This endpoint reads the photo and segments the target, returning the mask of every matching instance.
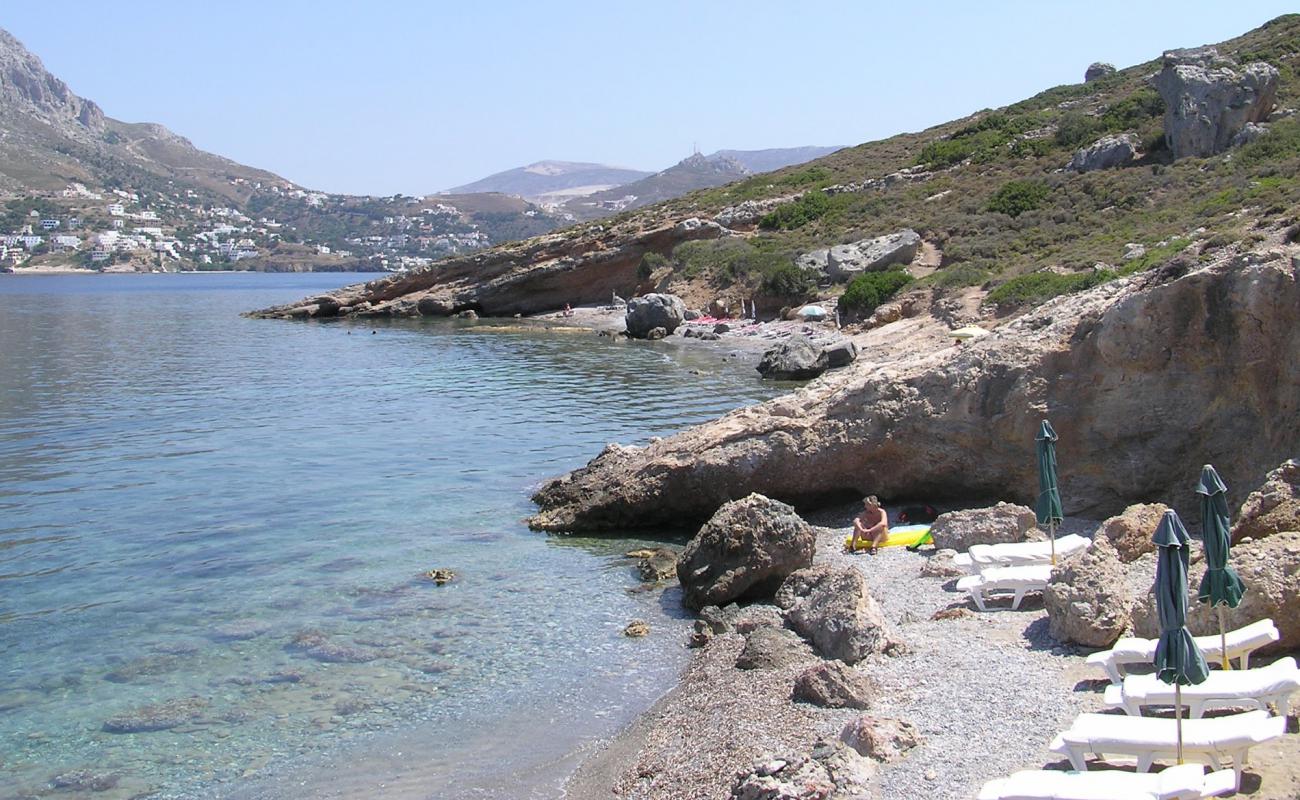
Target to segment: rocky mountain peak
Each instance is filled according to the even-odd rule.
[[[25,48],[22,43],[5,30],[0,29],[0,99],[7,110],[15,108],[28,111],[57,124],[75,124],[94,132],[104,131],[106,117],[97,105],[76,95],[64,82],[47,71],[40,59]]]

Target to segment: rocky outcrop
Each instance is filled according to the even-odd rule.
[[[776,595],[776,604],[785,610],[787,624],[807,640],[825,657],[853,664],[874,653],[884,653],[893,643],[882,611],[867,589],[865,579],[857,569],[821,565],[794,572],[784,581]]]
[[[871,704],[874,688],[869,678],[865,675],[839,661],[823,661],[807,669],[797,677],[791,695],[793,701],[808,703],[826,708],[843,708],[866,709]]]
[[[735,664],[738,669],[747,670],[757,669],[762,670],[779,669],[815,660],[816,656],[808,645],[794,632],[781,627],[771,626],[762,626],[750,632],[746,637],[745,644],[737,658]]]
[[[865,239],[812,252],[800,257],[796,262],[806,269],[825,271],[833,279],[847,279],[862,272],[883,270],[893,265],[910,263],[918,252],[921,242],[919,234],[909,228],[895,233],[870,239]]]
[[[1036,524],[1035,512],[1027,507],[999,501],[995,506],[955,511],[942,514],[934,521],[930,531],[937,550],[949,549],[964,553],[973,544],[993,544],[1023,541]]]
[[[675,295],[653,293],[628,300],[625,318],[626,331],[632,338],[661,338],[674,332],[684,320],[686,308],[684,302]],[[664,332],[657,337],[650,334],[656,329],[660,329]]]
[[[1094,81],[1108,76],[1116,72],[1115,66],[1111,64],[1102,62],[1094,62],[1086,68],[1084,79],[1086,83]]]
[[[698,609],[708,605],[721,605],[740,599],[770,596],[791,573],[811,564],[815,546],[815,536],[811,527],[797,515],[792,507],[758,494],[723,505],[687,545],[680,555],[677,574],[684,591],[683,600],[688,607]]]
[[[797,503],[848,494],[949,499],[997,496],[1032,504],[1038,491],[1033,437],[1045,413],[1057,430],[1060,486],[1066,513],[1104,517],[1152,496],[1179,499],[1178,512],[1195,517],[1194,467],[1210,461],[1233,490],[1245,493],[1258,486],[1265,472],[1300,450],[1300,327],[1293,323],[1300,296],[1296,264],[1281,253],[1252,253],[1192,268],[1183,261],[1056,299],[966,345],[878,363],[860,361],[790,394],[639,448],[611,448],[585,467],[545,484],[533,497],[541,508],[530,524],[544,530],[595,530],[670,524],[706,517],[722,504],[755,491]],[[1233,403],[1222,403],[1222,386],[1234,386]]]
[[[1160,503],[1135,504],[1126,508],[1122,513],[1104,521],[1097,538],[1107,540],[1113,547],[1122,563],[1131,563],[1147,553],[1154,552],[1155,548],[1152,538],[1160,520],[1169,507]]]
[[[1069,559],[1054,570],[1044,593],[1044,603],[1048,614],[1050,635],[1059,642],[1070,642],[1097,648],[1111,647],[1129,626],[1131,598],[1126,589],[1124,570],[1115,549],[1107,539],[1099,538],[1089,549]]]
[[[745,201],[735,206],[726,207],[714,216],[714,220],[718,223],[729,228],[751,226],[757,224],[761,218],[780,206],[796,201],[800,195],[792,195],[761,200],[751,200]]]
[[[1289,531],[1232,547],[1230,562],[1247,588],[1238,608],[1225,610],[1226,627],[1231,630],[1265,618],[1271,618],[1280,630],[1280,641],[1268,647],[1265,651],[1282,652],[1300,647],[1300,532]],[[1205,571],[1204,560],[1189,569],[1189,598],[1188,628],[1196,635],[1216,634],[1218,630],[1218,611],[1195,600]],[[1136,635],[1150,637],[1158,636],[1159,626],[1153,592],[1149,589],[1134,604],[1133,625]]]
[[[1245,538],[1260,539],[1284,531],[1300,531],[1300,463],[1293,459],[1289,459],[1267,474],[1264,485],[1248,496],[1242,506],[1232,529],[1232,540],[1235,544]]]
[[[1076,151],[1066,169],[1081,173],[1123,166],[1133,162],[1138,156],[1139,143],[1137,137],[1132,134],[1127,133],[1118,135],[1103,137],[1090,145]]]
[[[551,234],[481,252],[446,259],[424,269],[390,276],[293,303],[252,312],[249,316],[290,319],[349,317],[392,317],[445,316],[470,309],[486,316],[508,316],[549,311],[571,305],[608,303],[612,295],[632,296],[641,280],[636,273],[646,252],[667,253],[682,242],[716,238],[725,231],[715,224],[689,224],[689,219],[657,219],[651,212],[609,228],[595,224],[582,231]]]
[[[1155,77],[1154,84],[1167,106],[1164,122],[1166,140],[1175,158],[1190,156],[1203,157],[1224,151],[1247,124],[1264,122],[1273,109],[1279,74],[1275,67],[1261,62],[1240,66],[1211,47],[1169,51],[1164,54],[1162,71]]]
[[[803,334],[796,334],[766,351],[763,355],[756,369],[765,378],[776,380],[808,380],[819,376],[829,368],[829,356],[824,349]]]

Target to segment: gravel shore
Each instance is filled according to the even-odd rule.
[[[880,764],[869,796],[880,798],[972,799],[985,781],[1022,769],[1066,766],[1062,758],[1046,749],[1051,740],[1081,712],[1101,710],[1103,681],[1084,665],[1085,650],[1059,646],[1050,637],[1041,598],[1032,595],[1014,612],[1001,600],[997,610],[979,615],[953,586],[955,578],[928,577],[920,571],[930,556],[890,547],[873,556],[842,551],[852,509],[819,516],[817,563],[854,566],[864,574],[871,591],[908,649],[897,657],[874,656],[856,666],[876,683],[875,698],[868,714],[905,720],[916,726],[924,740],[898,762]],[[858,711],[825,709],[789,701],[794,678],[806,665],[770,670],[738,670],[733,663],[745,640],[739,633],[724,633],[699,650],[678,687],[613,742],[586,759],[568,783],[565,797],[577,800],[604,798],[727,798],[738,775],[759,759],[809,753],[818,739],[834,739]],[[1295,798],[1300,784],[1295,738],[1254,750],[1242,790],[1254,800]],[[1094,534],[1098,522],[1068,519],[1060,533]],[[946,619],[932,620],[935,611],[969,609]]]

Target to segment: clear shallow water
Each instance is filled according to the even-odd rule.
[[[633,443],[774,394],[747,371],[722,365],[719,353],[610,342],[590,334],[505,330],[451,323],[307,324],[241,319],[238,313],[354,281],[346,275],[163,275],[159,276],[0,276],[0,796],[73,796],[85,789],[51,787],[53,777],[84,768],[117,785],[95,796],[319,796],[346,793],[346,773],[361,797],[382,780],[406,781],[413,796],[490,796],[515,773],[534,775],[588,737],[609,733],[670,684],[680,664],[683,626],[672,596],[642,591],[621,553],[632,543],[543,536],[525,530],[529,490],[544,478],[582,464],[610,440]],[[634,617],[652,622],[648,640],[626,640],[619,632]],[[431,567],[451,567],[460,578],[440,588],[419,576]],[[544,745],[517,747],[522,733]],[[122,733],[147,723],[167,729]]]

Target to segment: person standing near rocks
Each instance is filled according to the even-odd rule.
[[[863,500],[864,509],[853,521],[854,532],[850,548],[850,552],[857,552],[859,539],[870,543],[869,554],[876,554],[880,545],[885,541],[889,534],[887,516],[875,495],[870,495]]]

